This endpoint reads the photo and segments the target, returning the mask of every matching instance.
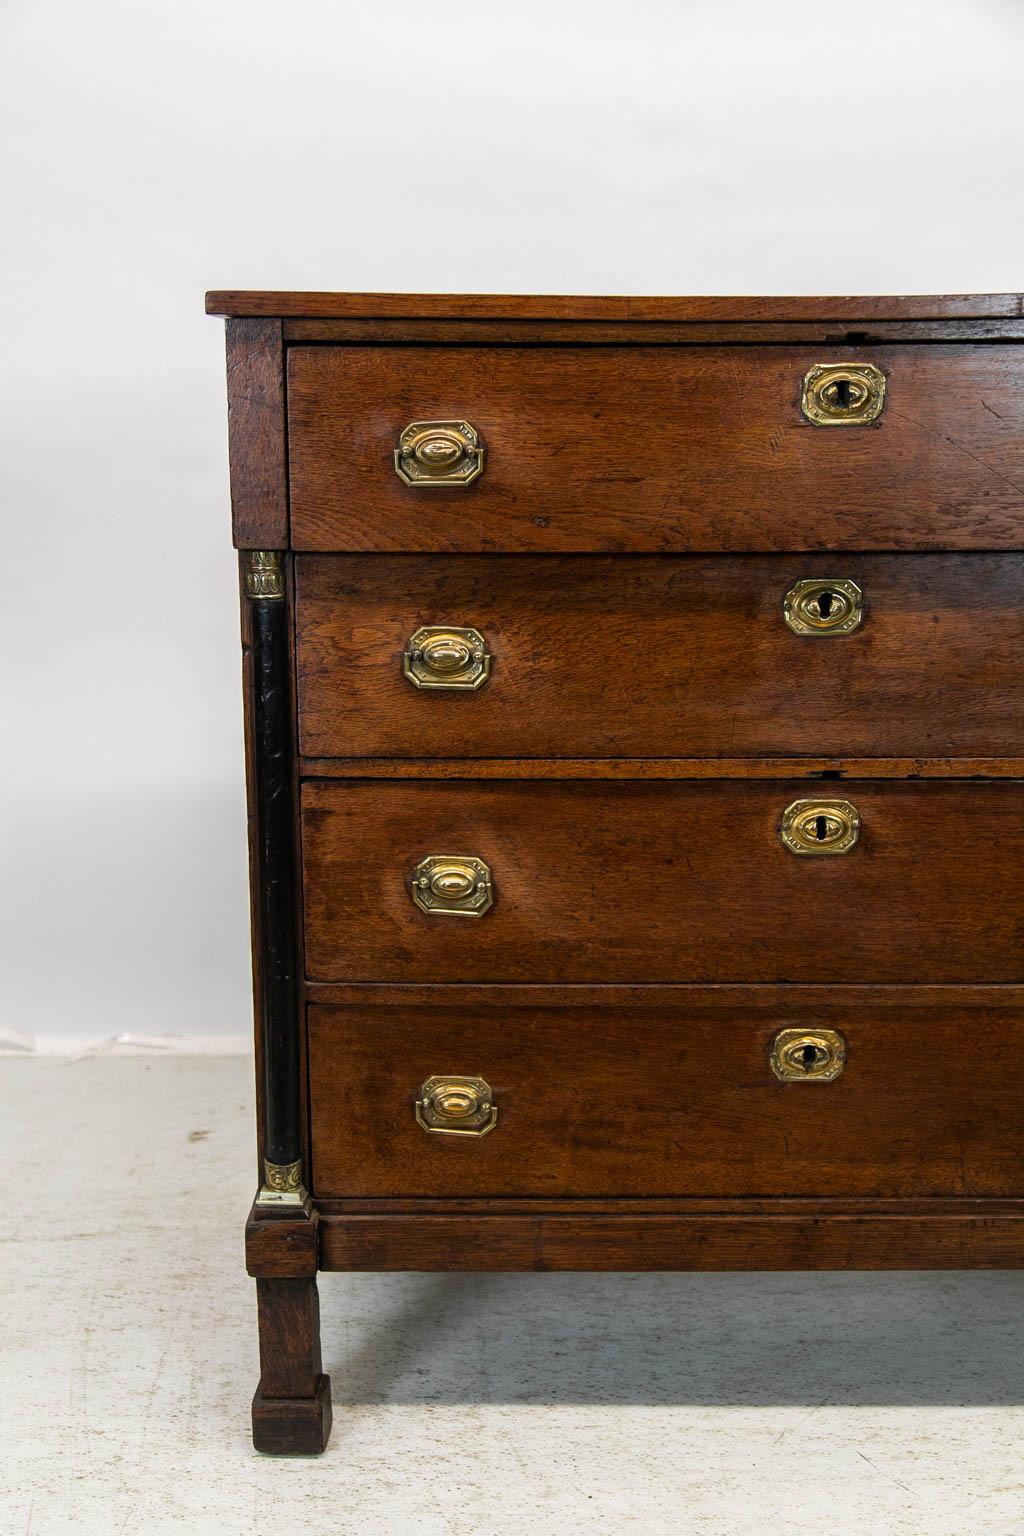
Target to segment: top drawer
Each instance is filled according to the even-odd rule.
[[[1024,528],[1024,357],[1017,345],[906,345],[864,348],[732,347],[292,347],[287,355],[292,547],[301,551],[758,551],[1011,548],[1021,545]],[[455,437],[439,437],[423,457],[420,484],[408,485],[395,470],[395,450],[407,425],[428,422],[469,423],[484,448],[483,470],[468,483],[445,483],[446,468],[459,475],[470,459],[444,460]],[[843,368],[825,394],[839,421],[816,426],[802,407],[806,377],[821,363]],[[865,424],[850,419],[869,364],[868,389],[885,380],[880,412]]]

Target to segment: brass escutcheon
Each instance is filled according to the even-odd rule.
[[[406,485],[417,487],[468,485],[483,472],[485,449],[475,428],[466,421],[411,422],[402,432],[394,452],[395,470]]]
[[[482,1078],[441,1075],[429,1077],[423,1084],[415,1108],[416,1120],[423,1129],[432,1133],[481,1137],[494,1128],[497,1118],[497,1111],[489,1085]]]
[[[803,414],[813,424],[819,426],[853,426],[869,424],[877,419],[884,405],[886,382],[884,374],[875,365],[863,363],[821,364],[811,366],[804,378],[801,399]]]
[[[795,854],[815,856],[846,854],[853,848],[860,835],[861,819],[858,811],[849,801],[843,800],[799,799],[790,804],[783,813],[779,835],[784,846]]]
[[[482,633],[475,629],[446,626],[432,626],[418,628],[410,638],[403,660],[403,674],[416,688],[453,691],[474,691],[482,687],[490,675],[491,662]]]
[[[809,1081],[832,1082],[843,1072],[846,1059],[846,1048],[844,1039],[837,1031],[825,1028],[806,1029],[786,1028],[779,1031],[773,1039],[770,1058],[771,1068],[776,1078],[785,1082]]]
[[[474,856],[452,855],[430,855],[421,860],[413,873],[411,887],[414,904],[429,915],[459,915],[479,918],[493,906],[493,886],[490,868],[484,861]]]
[[[850,634],[861,626],[863,615],[863,599],[861,589],[852,579],[799,579],[786,593],[783,602],[784,619],[791,631],[800,636],[836,636]]]

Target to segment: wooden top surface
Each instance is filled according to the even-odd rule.
[[[498,320],[720,322],[837,320],[926,320],[1024,317],[1024,293],[991,294],[806,297],[615,297],[500,295],[389,294],[215,290],[206,294],[206,313],[233,317]]]

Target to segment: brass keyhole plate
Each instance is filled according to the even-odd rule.
[[[846,578],[807,578],[796,581],[785,595],[783,602],[784,621],[793,633],[802,637],[811,636],[815,637],[848,635],[859,628],[863,619],[863,599],[861,589],[853,580]]]
[[[801,405],[805,418],[815,426],[860,426],[869,424],[879,418],[885,401],[886,383],[885,375],[874,364],[862,363],[820,364],[811,367],[804,377],[801,395]]]
[[[784,811],[779,830],[780,840],[789,851],[801,856],[820,856],[846,854],[854,847],[859,838],[861,826],[860,814],[851,803],[845,800],[800,799],[791,803]]]
[[[772,1042],[770,1061],[772,1071],[776,1078],[785,1082],[832,1082],[844,1071],[846,1059],[846,1047],[844,1039],[837,1031],[827,1028],[804,1029],[792,1027],[779,1030]]]

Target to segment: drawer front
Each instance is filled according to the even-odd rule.
[[[317,1196],[780,1196],[1008,1196],[1024,1194],[1024,1016],[1013,1010],[864,1005],[837,989],[835,1003],[805,1020],[798,993],[788,1011],[759,1008],[538,1008],[482,1009],[310,1007],[312,1185]],[[846,1061],[834,1079],[778,1080],[770,1060],[782,1031],[824,1039],[836,1034]],[[447,1090],[475,1079],[486,1087],[485,1133],[449,1134],[435,1124]]]
[[[1018,781],[826,784],[818,800],[806,782],[462,782],[306,782],[301,793],[307,973],[312,979],[447,982],[894,982],[1021,981],[1024,971],[1024,798]],[[782,843],[780,825],[787,806],[810,796],[814,806],[842,799],[860,816],[859,840],[843,853],[793,853]],[[843,830],[842,814],[820,823],[826,839]]]
[[[1024,353],[1013,344],[850,347],[507,347],[292,347],[287,355],[292,543],[299,551],[744,551],[1015,547],[1024,534]],[[881,412],[869,425],[814,426],[801,407],[806,376],[821,363],[873,367],[886,382]],[[415,453],[441,455],[435,471],[405,468],[409,484],[396,471],[395,450],[407,425],[430,422],[470,425],[484,447],[484,461],[466,436],[416,440]],[[444,456],[466,443],[451,472],[467,482],[446,485]]]
[[[296,563],[299,748],[308,756],[483,757],[1016,755],[1024,752],[1024,555],[978,554],[614,558],[604,557],[299,557]],[[486,652],[488,676],[477,666],[454,688],[442,668],[406,676],[417,633],[456,627],[478,630]],[[861,605],[862,617],[853,632],[809,629],[799,610],[804,593],[822,610],[814,580],[840,582],[832,616],[847,602]],[[784,618],[784,597],[795,590],[796,630]]]

